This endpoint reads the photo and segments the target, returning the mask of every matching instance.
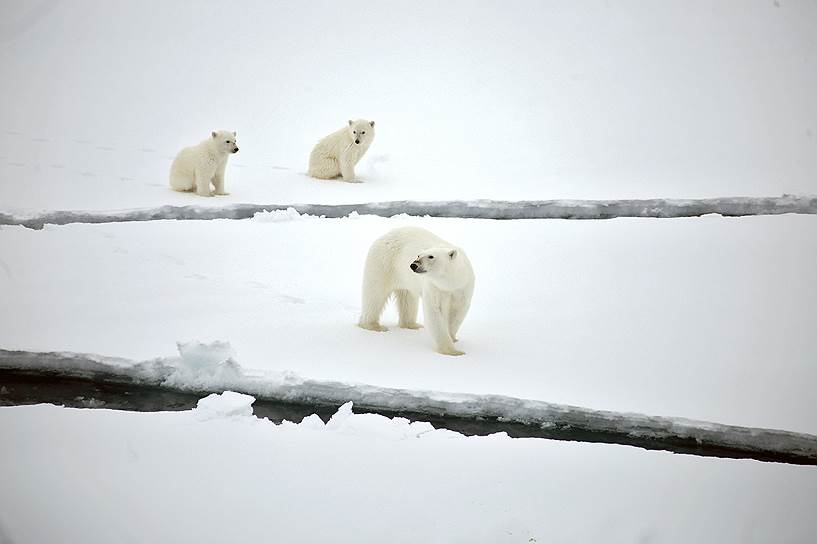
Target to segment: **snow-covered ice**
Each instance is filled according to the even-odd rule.
[[[301,422],[276,425],[246,413],[200,416],[201,408],[185,412],[141,413],[36,406],[0,408],[0,496],[0,535],[14,544],[144,542],[383,542],[476,543],[607,542],[719,543],[772,542],[812,543],[817,537],[817,522],[813,516],[817,471],[810,467],[681,456],[617,446],[508,438],[502,435],[469,438],[398,418],[352,414],[346,405],[325,426],[316,415]],[[224,401],[227,409],[245,402]]]
[[[529,213],[523,201],[552,200],[551,211],[608,217],[623,209],[658,215],[670,208],[718,213],[687,198],[800,196],[812,209],[817,167],[817,3],[781,0],[516,2],[385,3],[365,1],[289,3],[210,1],[143,4],[78,0],[69,2],[5,2],[0,23],[0,224],[213,217],[254,219],[50,226],[38,231],[0,225],[0,349],[61,352],[66,366],[89,375],[110,370],[187,389],[246,387],[289,392],[321,387],[338,401],[375,399],[405,404],[417,392],[450,408],[510,398],[672,417],[816,434],[817,216],[592,221],[497,221],[364,216],[405,212]],[[612,446],[492,437],[467,438],[420,423],[352,412],[346,403],[326,425],[316,416],[278,426],[251,416],[251,396],[223,392],[187,412],[147,414],[37,406],[0,409],[0,543],[83,542],[791,542],[817,542],[814,468],[699,458]],[[362,262],[371,241],[390,227],[418,223],[467,248],[478,278],[474,304],[460,335],[466,356],[454,360],[435,354],[425,331],[373,333],[356,328]],[[167,172],[175,152],[220,128],[238,131],[242,151],[227,166],[227,196],[208,199],[169,190]],[[320,182],[304,175],[310,147],[351,116],[375,119],[379,135],[357,170],[364,183]],[[752,199],[729,201],[732,210],[769,205]],[[576,199],[657,199],[597,203]]]
[[[361,1],[309,4],[242,2],[240,9],[225,9],[223,2],[198,1],[195,24],[183,24],[192,14],[186,2],[166,2],[147,10],[141,5],[94,0],[76,0],[70,3],[6,3],[0,28],[0,71],[3,75],[0,98],[0,210],[112,210],[173,205],[219,206],[228,203],[339,203],[403,200],[704,197],[816,193],[817,147],[817,43],[813,40],[817,6],[813,2],[720,0],[716,2],[586,0],[576,3],[523,2],[512,7],[496,2],[395,5]],[[242,150],[230,159],[226,183],[231,196],[206,199],[168,189],[168,167],[178,150],[221,128],[237,131]],[[319,138],[357,115],[377,120],[377,137],[358,168],[363,184],[315,181],[305,175],[309,151]],[[349,28],[365,29],[362,39],[349,39]]]
[[[198,401],[196,411],[203,419],[209,419],[229,417],[249,416],[253,414],[252,405],[255,400],[252,396],[231,391],[226,391],[220,394],[214,393]]]
[[[41,232],[13,226],[0,231],[0,257],[6,266],[0,286],[5,311],[0,316],[0,346],[5,349],[94,353],[142,361],[175,355],[177,341],[230,342],[229,354],[249,375],[292,371],[308,379],[404,389],[506,396],[613,411],[677,417],[817,434],[816,350],[812,338],[817,326],[817,253],[817,216],[781,216],[732,219],[716,217],[671,220],[619,219],[602,222],[481,220],[355,217],[343,219],[303,218],[277,211],[271,223],[268,215],[245,221],[221,220],[47,227]],[[391,308],[383,321],[393,329],[381,335],[357,328],[362,267],[371,240],[392,227],[417,223],[464,247],[474,265],[477,283],[473,304],[460,335],[465,357],[453,359],[435,353],[426,332],[395,329],[396,315]],[[178,383],[218,382],[228,388],[237,371],[227,359],[206,362]]]

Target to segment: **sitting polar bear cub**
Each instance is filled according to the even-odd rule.
[[[345,182],[359,182],[355,177],[354,167],[369,147],[374,137],[374,121],[359,119],[355,121],[349,120],[348,125],[324,138],[317,143],[310,154],[308,172],[310,176],[321,179],[334,179],[340,174]]]
[[[369,250],[364,271],[362,298],[362,310],[359,326],[366,329],[378,331],[388,330],[379,324],[380,316],[389,297],[394,293],[397,301],[400,327],[417,329],[418,297],[422,297],[425,323],[433,338],[438,352],[447,355],[464,355],[462,351],[455,349],[456,335],[469,309],[474,287],[474,274],[469,260],[464,252],[425,229],[412,227],[405,227],[392,230],[374,242]]]
[[[170,171],[170,187],[177,191],[194,191],[201,196],[211,196],[211,182],[214,186],[216,195],[228,195],[225,191],[225,170],[229,154],[233,154],[238,152],[236,132],[222,131],[212,132],[211,137],[194,146],[185,148],[180,151],[172,163]]]

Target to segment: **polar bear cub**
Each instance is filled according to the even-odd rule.
[[[170,187],[177,191],[191,191],[195,190],[198,195],[207,197],[211,196],[211,182],[214,186],[216,195],[228,195],[225,191],[225,170],[229,155],[238,152],[236,133],[222,130],[212,132],[211,137],[204,140],[197,145],[182,149],[175,158],[170,169]]]
[[[368,330],[385,331],[379,322],[381,313],[390,296],[394,294],[397,302],[400,327],[414,329],[421,327],[416,323],[419,300],[422,296],[425,324],[435,342],[437,352],[448,355],[464,355],[462,351],[455,349],[456,335],[469,309],[474,287],[474,274],[469,260],[463,250],[452,245],[425,229],[413,227],[393,229],[374,242],[369,250],[365,265],[362,294],[362,309],[359,326]]]
[[[310,155],[308,172],[310,176],[321,179],[332,179],[340,175],[345,182],[359,182],[355,176],[354,168],[369,147],[374,137],[374,121],[359,119],[355,121],[349,120],[348,125],[322,139],[314,147]]]

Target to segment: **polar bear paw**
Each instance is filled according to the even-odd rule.
[[[417,323],[410,323],[406,324],[400,324],[399,327],[401,328],[414,330],[418,330],[424,327],[422,326],[424,325]]]
[[[387,332],[389,329],[377,323],[359,323],[358,326],[364,329],[379,332]]]
[[[215,195],[220,196],[225,196],[230,195],[230,193],[225,191],[220,191],[222,192],[215,192]]]
[[[445,355],[454,356],[460,356],[465,354],[465,352],[456,349],[452,347],[450,348],[437,349],[438,353]]]

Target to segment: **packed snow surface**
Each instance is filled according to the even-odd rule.
[[[72,409],[44,405],[0,408],[0,466],[12,468],[0,472],[0,540],[17,544],[143,542],[193,543],[252,542],[357,543],[361,542],[430,543],[469,542],[481,543],[602,542],[722,543],[769,542],[812,543],[817,537],[813,498],[817,492],[817,471],[809,467],[682,456],[615,446],[509,438],[503,434],[471,438],[404,419],[352,413],[347,403],[325,425],[317,416],[279,425],[252,416],[246,398],[228,393],[208,397],[206,414],[202,406],[187,412],[142,413]]]
[[[507,396],[611,411],[680,417],[729,424],[817,434],[816,364],[817,296],[817,216],[711,217],[672,220],[630,219],[585,222],[545,220],[500,222],[482,220],[360,217],[324,219],[274,211],[249,221],[161,221],[136,224],[71,225],[35,231],[16,226],[0,229],[0,295],[5,305],[0,317],[0,348],[14,350],[95,353],[141,361],[174,354],[176,343],[224,341],[221,354],[188,375],[178,375],[178,385],[216,379],[225,385],[237,376],[236,360],[249,375],[291,371],[313,380],[368,384],[389,388]],[[370,243],[389,228],[418,224],[465,248],[476,272],[476,292],[457,345],[467,354],[456,359],[435,353],[427,332],[396,329],[396,313],[390,307],[382,321],[393,330],[380,334],[357,328],[363,263]]]
[[[817,6],[814,2],[721,0],[539,2],[451,1],[444,4],[388,3],[364,1],[301,3],[242,2],[240,7],[213,0],[196,2],[195,15],[187,2],[163,2],[146,9],[139,3],[79,0],[68,2],[5,2],[0,27],[0,120],[0,210],[102,210],[197,204],[207,206],[237,203],[339,203],[405,200],[704,197],[814,194],[817,165]],[[238,131],[239,153],[231,157],[227,169],[227,196],[208,199],[169,190],[168,171],[174,154],[221,128]],[[320,138],[358,116],[377,121],[377,137],[356,170],[362,184],[313,180],[305,175],[309,152]]]

